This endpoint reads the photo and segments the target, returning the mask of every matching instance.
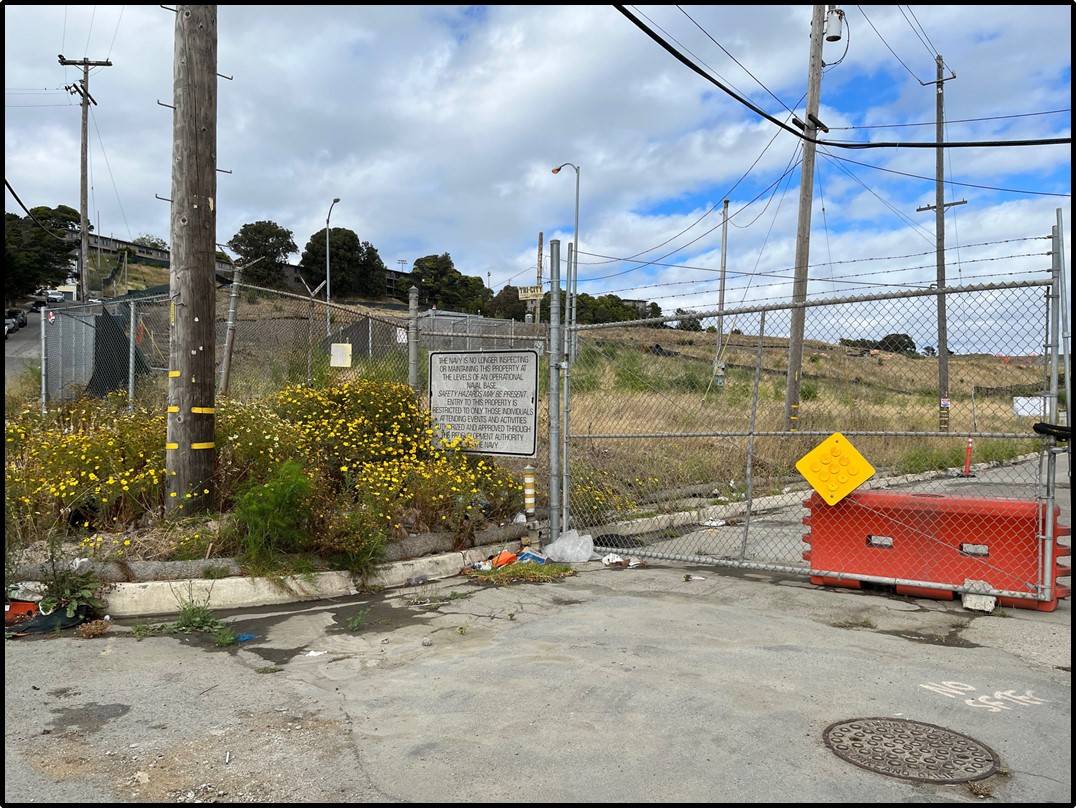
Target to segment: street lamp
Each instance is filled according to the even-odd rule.
[[[562,469],[561,505],[563,529],[568,530],[570,515],[569,510],[570,484],[568,449],[570,394],[570,369],[575,353],[576,335],[574,331],[576,312],[576,296],[577,280],[580,182],[580,166],[567,162],[552,169],[552,174],[557,174],[566,166],[572,167],[576,172],[575,215],[575,227],[567,270],[565,323],[563,347],[566,358],[564,374],[564,403],[561,409],[562,421],[561,435],[562,439],[561,455]],[[559,294],[559,289],[551,289],[551,294]],[[555,503],[551,503],[551,507],[555,507]]]
[[[327,215],[326,222],[326,301],[327,305],[326,310],[326,331],[327,337],[331,337],[331,307],[327,304],[331,304],[331,285],[330,262],[330,245],[329,236],[330,232],[329,225],[332,210],[336,203],[340,202],[340,198],[334,198]]]

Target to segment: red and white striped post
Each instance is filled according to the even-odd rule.
[[[966,444],[964,464],[962,474],[965,478],[974,476],[971,472],[971,465],[973,450],[973,438],[969,436]]]

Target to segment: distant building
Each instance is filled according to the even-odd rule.
[[[623,299],[622,297],[621,302],[626,305],[633,307],[642,318],[648,314],[649,301],[645,300],[631,299]]]

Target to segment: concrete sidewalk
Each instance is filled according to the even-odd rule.
[[[852,766],[825,748],[821,733],[832,722],[858,717],[895,716],[936,724],[971,736],[997,751],[1003,772],[976,785],[1003,802],[1070,801],[1070,603],[1051,614],[1007,610],[990,616],[967,613],[955,604],[813,588],[801,580],[670,566],[614,571],[593,565],[562,583],[487,589],[458,578],[413,590],[229,615],[233,629],[256,637],[238,649],[216,650],[208,640],[159,637],[141,641],[116,633],[97,640],[49,639],[8,643],[5,671],[5,800],[438,801],[979,801],[967,785],[931,786],[896,780]],[[1007,691],[1030,697],[1025,705],[993,697]],[[360,631],[346,626],[362,610]]]

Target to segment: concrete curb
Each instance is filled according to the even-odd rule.
[[[358,595],[363,589],[355,584],[349,572],[331,571],[279,579],[240,577],[213,579],[195,578],[182,581],[158,581],[135,583],[116,583],[105,595],[107,614],[123,618],[175,614],[184,602],[204,603],[213,610],[246,608]],[[377,574],[368,580],[367,587],[393,588],[403,586],[408,579],[419,576],[434,580],[455,576],[468,564],[485,558],[501,549],[518,550],[522,543],[514,541],[386,564],[379,568]]]

